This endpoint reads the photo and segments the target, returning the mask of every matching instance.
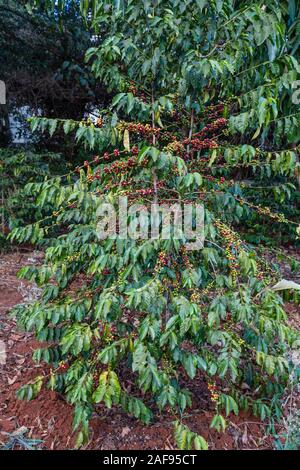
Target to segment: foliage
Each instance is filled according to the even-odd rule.
[[[100,103],[105,103],[107,94],[102,84],[97,81],[84,61],[84,55],[87,48],[99,42],[93,40],[90,32],[86,30],[83,20],[79,13],[78,2],[70,2],[59,15],[49,15],[43,6],[33,12],[23,0],[6,0],[0,2],[0,23],[1,33],[0,42],[1,80],[5,81],[7,92],[7,106],[1,106],[0,115],[7,119],[8,114],[13,114],[15,119],[19,121],[20,132],[27,136],[27,127],[23,115],[24,113],[77,119]],[[39,149],[46,148],[54,151],[65,152],[69,159],[73,150],[66,138],[56,137],[56,141],[48,142],[38,139],[37,134],[35,139],[39,141]],[[11,141],[9,121],[3,127],[1,119],[0,126],[2,144],[6,143],[3,138],[5,131],[8,135],[6,141]]]
[[[2,204],[0,208],[1,230],[3,234],[7,233],[12,228],[40,220],[42,216],[53,212],[54,208],[50,203],[42,209],[36,201],[28,196],[24,190],[24,185],[32,183],[36,184],[42,183],[48,178],[56,172],[62,172],[65,166],[64,162],[59,155],[48,153],[39,154],[32,151],[20,149],[0,149],[0,192]]]
[[[277,225],[291,226],[295,239],[297,223],[280,212],[261,205],[253,196],[262,180],[271,179],[280,189],[268,192],[278,208],[296,189],[298,168],[299,114],[292,101],[291,81],[298,77],[297,44],[287,41],[296,9],[287,10],[287,2],[250,2],[172,0],[81,2],[81,11],[87,22],[104,39],[100,46],[89,49],[86,56],[96,77],[102,81],[115,97],[96,122],[54,119],[31,119],[32,130],[70,133],[81,143],[98,154],[67,175],[50,179],[39,185],[26,185],[25,193],[36,197],[41,211],[49,202],[56,207],[55,213],[26,227],[13,230],[9,238],[14,241],[48,243],[43,267],[24,267],[19,275],[44,287],[43,297],[33,305],[15,309],[19,324],[27,331],[35,331],[38,340],[49,345],[34,352],[34,359],[52,365],[49,377],[42,382],[62,393],[75,408],[74,428],[79,430],[78,446],[88,440],[88,423],[94,407],[101,403],[108,407],[118,406],[147,424],[152,418],[153,401],[159,410],[169,410],[176,415],[175,436],[178,447],[206,449],[206,442],[181,422],[192,403],[191,382],[200,373],[206,380],[216,412],[211,425],[220,432],[226,429],[226,417],[248,409],[263,420],[273,421],[281,416],[280,399],[288,381],[290,365],[286,357],[287,349],[299,347],[299,334],[288,326],[282,298],[270,288],[278,279],[278,273],[244,241],[238,229],[252,213]],[[101,203],[110,202],[117,207],[119,195],[127,195],[130,202],[141,203],[148,207],[151,201],[203,203],[205,210],[205,244],[202,250],[187,252],[184,239],[177,239],[172,232],[170,239],[123,239],[118,233],[110,239],[100,240],[97,234],[97,209]],[[33,398],[42,385],[39,380],[20,391],[23,398]],[[129,395],[125,388],[129,375],[137,388]],[[57,8],[56,2],[47,1],[48,8]]]
[[[186,449],[191,450],[189,449],[195,448],[195,450],[208,450],[208,445],[204,438],[190,431],[188,427],[178,422],[175,423],[175,428],[174,432],[176,443],[179,449]]]

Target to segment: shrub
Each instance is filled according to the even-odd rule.
[[[222,432],[226,429],[226,416],[249,409],[263,420],[281,418],[280,398],[288,381],[290,365],[286,357],[287,348],[299,347],[299,334],[288,326],[282,298],[272,288],[280,274],[243,241],[237,229],[253,211],[271,222],[292,226],[295,237],[297,222],[252,201],[253,186],[249,188],[239,176],[238,169],[245,166],[256,184],[256,170],[266,166],[274,177],[285,178],[287,184],[295,184],[296,149],[279,150],[297,140],[298,118],[289,118],[282,103],[290,76],[296,76],[299,65],[290,50],[283,57],[273,44],[285,44],[286,11],[278,3],[276,11],[268,1],[264,9],[241,2],[239,9],[228,2],[157,1],[155,8],[148,2],[98,2],[93,14],[85,6],[90,2],[82,2],[82,10],[98,31],[109,23],[114,28],[104,35],[102,45],[87,52],[94,73],[116,94],[109,109],[101,112],[96,122],[32,119],[32,128],[52,133],[63,128],[66,133],[74,132],[77,140],[99,154],[67,175],[24,188],[27,194],[37,194],[40,209],[49,203],[57,208],[55,212],[43,220],[12,232],[10,240],[48,243],[43,267],[24,267],[19,275],[44,287],[42,299],[32,305],[15,309],[19,324],[49,346],[34,351],[34,360],[49,363],[49,377],[39,377],[19,391],[20,398],[33,399],[45,382],[51,389],[60,391],[75,408],[74,428],[79,430],[77,445],[82,445],[88,438],[88,424],[94,407],[101,402],[109,408],[117,406],[148,424],[156,410],[170,409],[176,415],[175,438],[179,448],[207,448],[205,440],[181,423],[194,398],[188,383],[201,373],[207,382],[216,411],[211,426]],[[117,207],[121,195],[127,195],[130,201],[148,206],[153,201],[202,203],[205,209],[205,244],[202,250],[186,251],[184,238],[178,240],[172,231],[169,239],[123,239],[118,232],[110,238],[99,241],[97,208],[106,201]],[[130,395],[125,388],[129,376],[137,388]]]
[[[34,198],[28,196],[24,190],[25,185],[31,182],[37,183],[41,183],[55,171],[61,172],[65,166],[59,155],[50,153],[38,153],[20,148],[0,149],[0,191],[2,202],[0,210],[0,216],[2,223],[2,231],[4,234],[14,227],[20,226],[41,219],[43,212]],[[52,207],[49,206],[45,208],[50,211]]]

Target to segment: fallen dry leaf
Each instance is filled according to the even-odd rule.
[[[10,384],[10,386],[14,384],[18,378],[18,374],[16,375],[11,379],[9,377],[7,378],[8,384],[9,386]]]
[[[19,341],[24,338],[22,337],[24,336],[16,334],[12,334],[10,337],[10,339],[12,339],[14,341]]]
[[[243,444],[244,444],[244,445],[248,443],[248,439],[247,426],[245,426],[244,432],[241,439]]]
[[[121,437],[122,435],[122,439],[123,438],[129,434],[131,430],[129,427],[124,427],[122,430]]]
[[[18,365],[23,365],[26,359],[24,358],[20,359],[17,359],[16,362]]]

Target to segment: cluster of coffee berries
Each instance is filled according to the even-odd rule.
[[[128,91],[130,93],[131,93],[135,96],[137,93],[137,89],[135,83],[132,81],[131,81],[128,86],[127,92]]]
[[[189,259],[187,252],[187,250],[185,246],[182,246],[181,249],[181,254],[183,263],[186,269],[192,270],[193,268],[193,266]]]
[[[159,262],[161,266],[166,266],[168,263],[168,257],[166,253],[166,252],[163,251],[159,253],[158,258]]]
[[[199,151],[203,149],[213,149],[218,148],[218,146],[217,142],[211,139],[207,139],[207,138],[203,140],[196,138],[192,139],[186,139],[182,142],[184,146],[185,145],[190,145],[194,151]]]
[[[223,238],[231,244],[240,246],[242,242],[241,241],[241,240],[237,238],[236,234],[225,224],[219,220],[216,220],[216,225],[219,231]]]
[[[234,324],[232,320],[231,314],[228,314],[226,324],[222,325],[224,330],[228,332],[233,338],[236,342],[241,348],[247,348],[251,349],[251,347],[247,344],[245,340],[240,337],[233,329],[234,328]]]
[[[191,302],[196,304],[200,304],[201,302],[201,296],[199,292],[200,291],[194,290],[193,290],[190,298]]]
[[[85,292],[84,296],[85,298],[90,299],[93,297],[93,292],[94,292],[93,290],[89,290]]]
[[[100,159],[101,160],[99,155],[95,155],[93,158],[93,162],[96,164],[100,163]]]
[[[171,114],[172,119],[174,119],[176,121],[180,121],[180,120],[182,116],[183,115],[179,112],[180,111],[176,109],[172,111]]]
[[[220,103],[216,105],[211,105],[206,107],[206,111],[210,113],[213,112],[223,112],[224,110],[224,104],[222,103]]]
[[[154,193],[154,189],[152,188],[141,188],[143,189],[139,189],[135,191],[134,190],[134,194],[137,196],[143,196],[152,195]]]
[[[263,270],[258,270],[256,274],[256,278],[260,281],[266,280],[265,278],[265,274]],[[266,283],[268,283],[267,281]]]
[[[117,161],[112,164],[112,165],[104,167],[103,169],[103,173],[106,174],[119,174],[130,170],[137,165],[137,161],[133,158],[130,158],[126,161]]]
[[[172,282],[172,293],[174,297],[178,296],[180,293],[180,289],[181,285],[180,280],[180,274],[178,273],[176,273],[176,280],[175,278]]]
[[[201,131],[193,135],[193,137],[202,138],[208,135],[213,134],[226,126],[228,122],[227,119],[223,118],[220,118],[211,123],[206,125]]]
[[[154,269],[154,273],[157,274],[163,267],[167,265],[169,260],[167,255],[166,252],[162,251],[158,254],[158,256],[155,268]]]
[[[219,179],[214,177],[210,175],[202,175],[204,179],[213,183],[217,185],[225,185],[225,183],[227,187],[230,187],[234,185],[234,180],[227,180],[223,177],[222,177]]]
[[[113,327],[108,327],[107,331],[105,332],[104,341],[104,342],[108,344],[115,340],[116,334],[116,328],[112,326]]]
[[[254,204],[247,202],[247,205],[251,208],[256,210],[260,215],[267,216],[280,223],[289,223],[289,222],[282,213],[272,213],[269,207],[267,207],[255,206]],[[241,205],[246,204],[244,203],[246,202],[239,198],[237,198]]]
[[[116,332],[117,331],[115,326],[111,325],[108,325],[108,324],[101,321],[99,321],[98,326],[98,330],[102,338],[105,343],[109,343],[114,340]]]
[[[177,137],[170,132],[168,131],[161,131],[160,140],[160,141],[165,142],[173,142],[177,141]]]
[[[237,275],[237,271],[239,266],[237,259],[240,249],[242,243],[241,241],[230,228],[219,220],[216,220],[216,226],[219,231],[221,236],[226,243],[226,247],[225,252],[229,263],[229,267],[231,271],[233,279],[236,279]]]
[[[116,283],[119,287],[123,285],[125,281],[126,270],[128,269],[124,268],[119,271],[118,272],[117,279],[117,283]],[[119,226],[117,230],[119,233]]]
[[[111,273],[111,271],[107,268],[103,269],[103,270],[101,274],[104,275],[110,275]]]
[[[170,112],[171,119],[174,121],[178,124],[179,122],[181,125],[181,127],[185,127],[189,125],[190,121],[188,115],[184,114],[184,111],[180,111],[179,109],[176,109]],[[173,100],[174,102],[174,99]]]
[[[86,169],[88,172],[90,169],[90,165],[92,162],[85,161],[83,165],[81,166],[77,166],[74,171],[74,172],[79,174],[82,169]]]
[[[174,141],[170,143],[163,149],[167,152],[182,156],[185,152],[185,148],[181,142],[177,141]]]
[[[231,271],[234,278],[236,278],[237,274],[237,270],[239,266],[239,263],[237,262],[235,254],[233,252],[233,246],[231,243],[228,247],[227,245],[225,252],[226,252],[226,256],[229,262],[229,267]]]
[[[207,174],[204,178],[213,182],[216,184],[221,185],[226,185],[226,187],[230,187],[234,186],[235,183],[234,180],[226,180],[226,178],[224,177],[220,177],[220,179],[215,178],[211,177],[208,175]]]
[[[139,153],[139,148],[136,146],[134,146],[131,148],[131,152],[133,156],[137,156]]]
[[[96,126],[99,128],[102,128],[103,126],[103,119],[100,117],[99,117],[96,122]]]
[[[110,154],[107,152],[104,153],[102,158],[104,161],[108,161],[113,157],[114,157],[118,158],[122,152],[118,149],[115,149],[112,154]],[[101,159],[98,155],[93,158],[93,162],[97,164],[100,163]],[[137,155],[133,152],[132,150],[132,154],[135,155]]]
[[[169,375],[173,375],[175,371],[174,369],[174,365],[170,359],[166,354],[164,354],[161,361],[161,367],[163,371]]]
[[[216,119],[224,112],[224,104],[220,104],[216,105],[208,106],[205,111],[208,113],[208,118],[209,120]]]
[[[80,253],[76,253],[74,254],[66,257],[66,261],[70,263],[76,261],[78,261],[80,257]]]
[[[87,181],[90,183],[94,181],[95,180],[99,180],[101,179],[100,174],[100,173],[96,171],[97,172],[93,173],[90,171],[89,170],[87,177]]]
[[[127,187],[132,186],[133,182],[134,182],[132,178],[130,178],[121,182],[111,183],[111,182],[107,184],[104,186],[104,190],[110,190],[116,188],[122,187],[123,188]]]
[[[214,281],[211,281],[206,287],[206,288],[201,291],[202,295],[205,296],[209,294],[212,290],[213,288],[214,290]]]
[[[111,155],[107,152],[106,151],[103,155],[102,159],[105,161],[109,161],[110,160],[112,155]],[[101,159],[98,155],[93,158],[93,162],[97,164],[100,163]]]
[[[109,161],[113,158],[118,158],[123,152],[127,153],[127,151],[121,151],[118,149],[116,149],[110,154],[106,151],[101,158],[98,154],[94,156],[92,161],[85,161],[83,165],[81,167],[77,167],[75,168],[75,172],[80,173],[80,170],[84,168],[89,172],[90,170],[90,166],[92,163],[97,164],[101,163],[101,160],[105,161]],[[139,150],[137,146],[133,146],[130,152],[131,153],[133,157],[137,156],[139,152]]]
[[[268,285],[276,283],[278,281],[277,277],[277,273],[273,270],[272,266],[267,260],[262,257],[258,259],[257,258],[257,262],[258,270],[256,274],[257,279],[264,282],[264,285]]]
[[[137,88],[134,82],[130,82],[130,83],[128,87],[128,92],[133,94],[133,95],[137,97],[141,100],[145,102],[147,101],[146,96],[144,92],[140,92]]]
[[[148,124],[144,124],[131,122],[120,121],[120,122],[117,127],[119,131],[123,131],[127,129],[128,131],[139,135],[144,137],[145,136],[154,136],[152,135],[159,136],[162,129],[158,128],[152,127]]]
[[[101,178],[100,171],[98,170],[93,173],[89,173],[87,177],[87,181],[91,183],[92,182],[95,180],[101,180]]]
[[[215,382],[209,382],[208,385],[208,389],[210,393],[210,397],[212,402],[218,402],[220,395],[219,395],[217,386]]]
[[[59,363],[59,368],[58,366],[57,372],[66,372],[69,368],[69,364],[65,362],[64,363],[63,361]]]

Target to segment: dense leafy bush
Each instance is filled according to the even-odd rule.
[[[0,149],[0,188],[1,200],[0,215],[1,219],[2,233],[6,233],[11,229],[40,219],[45,213],[54,211],[50,204],[42,209],[34,198],[28,196],[24,190],[25,185],[31,183],[42,183],[54,173],[61,173],[66,170],[65,164],[59,155],[50,153],[38,153],[20,148],[13,148],[9,149]]]
[[[211,426],[220,431],[226,430],[226,417],[243,409],[270,421],[280,417],[280,398],[288,382],[290,366],[286,352],[300,345],[298,333],[288,326],[282,298],[272,289],[280,274],[244,242],[237,229],[254,213],[272,223],[289,226],[297,237],[297,223],[278,211],[263,206],[252,196],[262,179],[283,182],[278,192],[277,209],[296,187],[297,152],[299,116],[292,102],[291,80],[297,79],[299,68],[294,47],[287,40],[289,22],[294,20],[283,2],[265,1],[262,8],[258,2],[204,1],[132,1],[109,1],[81,2],[83,12],[97,32],[105,31],[102,46],[88,50],[87,57],[96,76],[105,82],[115,96],[109,108],[101,111],[96,122],[32,119],[32,128],[51,133],[62,129],[98,154],[71,173],[24,188],[28,197],[37,196],[40,209],[49,203],[56,208],[54,213],[36,223],[12,231],[10,240],[48,243],[43,267],[24,267],[19,275],[44,287],[42,299],[29,307],[19,306],[16,311],[20,325],[50,345],[34,351],[34,359],[50,364],[49,377],[39,377],[19,391],[20,398],[33,399],[44,384],[63,393],[75,407],[74,428],[79,430],[78,446],[88,439],[88,424],[94,407],[101,402],[108,407],[117,406],[146,423],[150,422],[156,409],[171,409],[176,416],[175,437],[178,447],[206,449],[207,443],[183,424],[184,413],[192,404],[193,395],[187,383],[201,373],[207,382],[216,411]],[[202,250],[186,251],[184,238],[179,240],[173,235],[168,239],[122,239],[118,234],[100,242],[97,232],[97,209],[104,201],[118,206],[119,195],[127,195],[130,202],[148,206],[153,201],[174,203],[193,202],[203,204],[205,209],[205,244]],[[127,393],[126,382],[130,376],[136,386],[135,392]]]

